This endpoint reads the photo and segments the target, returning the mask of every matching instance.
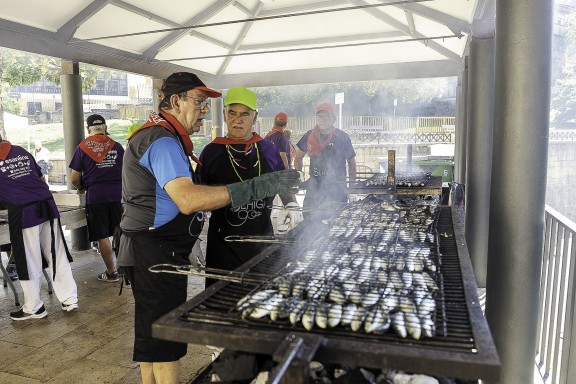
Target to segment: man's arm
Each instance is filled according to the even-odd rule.
[[[280,157],[281,157],[285,167],[285,169],[289,169],[290,168],[289,165],[287,156],[286,152],[280,152]]]
[[[178,177],[165,184],[164,188],[170,197],[175,203],[178,208],[182,213],[187,215],[198,211],[218,209],[231,204],[230,195],[226,186],[207,186],[194,184],[190,177]]]
[[[75,170],[71,169],[70,179],[73,186],[78,190],[82,190],[83,188],[82,184],[81,183],[81,173]]]
[[[297,149],[296,155],[294,161],[294,168],[299,171],[302,171],[303,163],[303,157],[305,156],[305,152],[299,149]]]
[[[347,160],[348,166],[348,186],[352,186],[356,181],[356,177],[357,169],[356,164],[355,157],[352,158]]]
[[[299,181],[299,173],[294,170],[282,170],[264,174],[260,176],[247,180],[222,186],[213,186],[195,185],[190,177],[178,177],[166,183],[163,187],[182,213],[187,214],[202,210],[213,210],[230,204],[235,208],[266,197],[272,197],[278,194],[288,194],[297,192]]]

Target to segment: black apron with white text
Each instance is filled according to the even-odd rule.
[[[271,209],[274,198],[269,197],[249,203],[234,210],[229,206],[212,211],[209,223],[207,240],[206,261],[206,267],[228,270],[233,270],[251,259],[263,250],[267,244],[225,241],[225,237],[233,235],[273,235],[273,229],[271,219]],[[268,173],[272,170],[263,154],[258,155],[255,150],[242,158],[245,169],[232,165],[227,155],[218,157],[219,162],[217,166],[219,183],[228,184],[256,177],[262,174]],[[237,151],[236,156],[241,159],[242,154]],[[207,279],[207,285],[212,284],[213,280]],[[243,149],[242,145],[238,147],[239,151]]]
[[[51,250],[53,275],[52,278],[55,279],[56,275],[56,258],[54,228],[54,218],[48,200],[29,203],[25,205],[6,204],[8,215],[10,238],[12,249],[12,254],[18,275],[21,280],[29,280],[29,277],[26,258],[26,251],[24,243],[23,234],[22,213],[24,208],[34,206],[37,211],[38,217],[44,216],[48,213],[51,230]],[[64,235],[61,226],[58,226],[68,260],[72,262],[73,260],[66,243],[64,239]],[[42,269],[49,267],[46,259],[47,255],[42,252]]]

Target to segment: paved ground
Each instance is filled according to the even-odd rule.
[[[104,265],[99,254],[91,250],[73,252],[74,261],[72,266],[79,293],[79,309],[69,313],[63,312],[55,295],[49,295],[47,283],[43,283],[43,298],[48,314],[47,318],[17,322],[9,319],[9,312],[16,310],[13,292],[8,287],[0,288],[0,383],[22,384],[43,383],[120,383],[125,384],[140,383],[139,367],[132,359],[134,301],[130,290],[126,290],[119,296],[120,283],[105,283],[97,280],[96,275],[104,270]],[[188,354],[183,360],[180,383],[189,383],[211,360],[211,350],[203,346],[190,345]],[[189,281],[189,298],[203,289],[203,278],[191,277]],[[22,293],[17,280],[15,285],[22,301]],[[6,264],[6,255],[2,252],[2,262]]]

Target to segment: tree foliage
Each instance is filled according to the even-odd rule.
[[[8,49],[0,47],[0,82],[5,83],[12,87],[20,85],[29,85],[44,79],[53,84],[60,85],[61,65],[61,60],[57,58]],[[88,64],[80,63],[80,74],[82,78],[82,88],[83,92],[89,91],[95,84],[98,77],[110,78],[114,71]]]
[[[451,80],[444,78],[440,79],[417,79],[374,81],[351,83],[343,83],[274,87],[265,87],[254,89],[258,97],[259,110],[262,115],[273,114],[281,109],[288,113],[304,115],[314,111],[316,104],[323,102],[329,102],[334,103],[334,95],[341,92],[345,94],[345,112],[360,115],[384,115],[393,113],[394,99],[399,103],[409,104],[416,103],[426,103],[442,98]]]
[[[552,88],[551,93],[551,120],[559,124],[572,123],[576,122],[576,28],[576,14],[572,14],[568,21],[568,26],[564,35],[564,41],[557,41],[557,44],[562,44],[563,56],[563,60],[560,74]]]
[[[56,85],[60,85],[61,65],[61,60],[57,58],[29,53],[0,47],[0,135],[6,138],[3,119],[3,110],[13,111],[15,101],[10,99],[6,89],[13,88],[20,85],[29,85],[45,79],[47,81]],[[95,84],[98,77],[103,78],[108,78],[113,75],[114,71],[100,67],[82,63],[80,65],[80,74],[82,78],[82,88],[83,92],[90,90]]]

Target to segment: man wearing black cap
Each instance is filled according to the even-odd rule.
[[[198,163],[189,135],[199,131],[210,106],[209,98],[221,97],[221,93],[208,87],[193,73],[179,72],[171,75],[165,80],[160,90],[159,113],[152,112],[146,123],[130,135],[125,155],[122,178],[124,211],[121,222],[122,233],[118,262],[130,279],[135,300],[135,329],[134,360],[140,362],[143,383],[179,383],[179,359],[186,355],[187,345],[151,338],[151,324],[160,317],[186,301],[187,291],[187,279],[185,275],[161,274],[152,273],[147,269],[154,264],[189,264],[188,256],[201,231],[203,216],[201,211],[217,209],[229,205],[237,207],[258,199],[282,193],[294,192],[300,176],[294,171],[283,171],[268,173],[256,178],[224,186],[212,186],[196,185],[192,180],[193,169],[189,158]]]
[[[121,200],[122,196],[122,161],[124,154],[123,147],[107,135],[107,127],[105,119],[101,115],[95,114],[86,119],[88,136],[78,146],[70,163],[72,184],[80,191],[86,191],[86,211],[89,236],[89,241],[97,241],[102,258],[107,269],[97,276],[98,280],[108,282],[118,282],[119,278],[115,265],[113,251],[109,237],[113,236],[115,230],[119,225],[122,212]]]

